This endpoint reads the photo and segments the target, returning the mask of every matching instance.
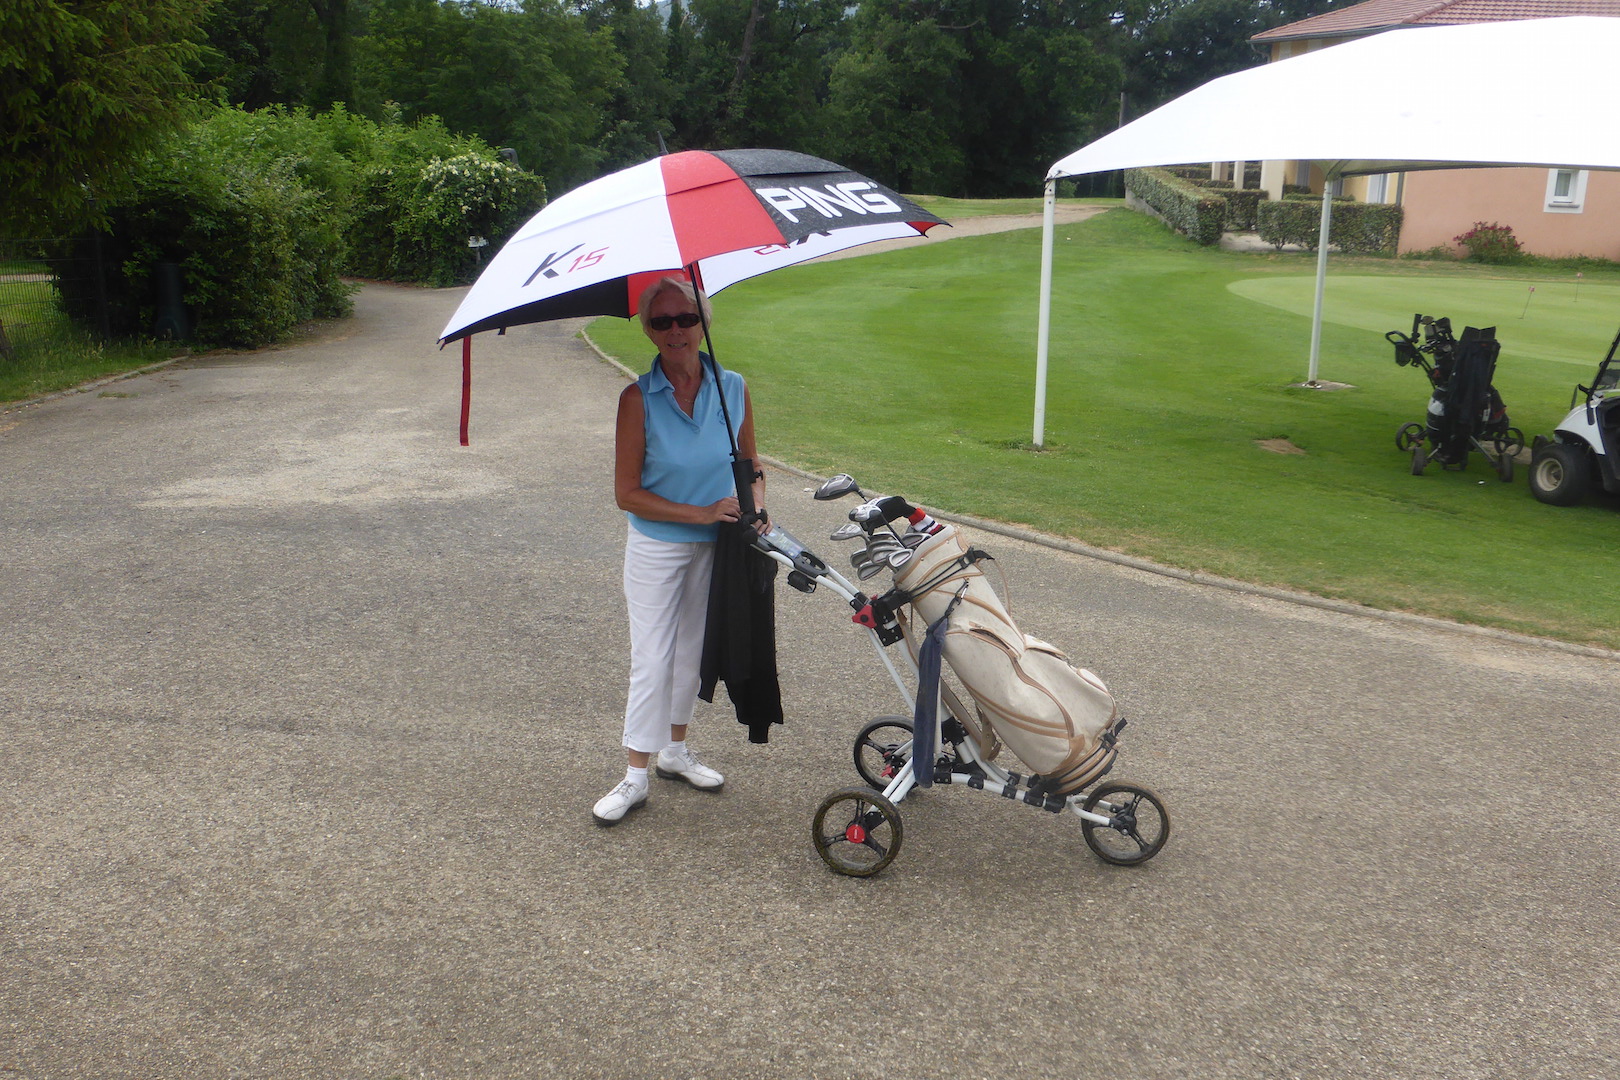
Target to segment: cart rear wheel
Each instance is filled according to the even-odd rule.
[[[899,811],[889,800],[866,789],[852,788],[835,792],[824,799],[814,815],[812,837],[818,855],[831,869],[848,876],[862,877],[874,875],[890,864],[898,854],[903,838],[903,830]]]
[[[1510,456],[1516,456],[1526,445],[1522,431],[1515,427],[1508,427],[1498,443],[1498,450]]]
[[[900,716],[886,716],[876,718],[861,729],[856,738],[853,750],[854,765],[862,780],[875,790],[882,791],[910,758],[913,727],[909,720]]]
[[[1101,784],[1089,794],[1083,806],[1085,811],[1110,816],[1113,824],[1106,826],[1083,820],[1083,832],[1086,843],[1099,858],[1114,865],[1131,865],[1147,861],[1162,849],[1170,833],[1170,819],[1161,799],[1150,789],[1130,783],[1115,782]]]
[[[1585,447],[1562,443],[1545,443],[1534,452],[1529,480],[1531,491],[1538,500],[1552,505],[1569,506],[1578,503],[1583,497],[1589,482],[1590,461]]]
[[[1410,450],[1414,444],[1420,442],[1425,429],[1425,425],[1414,422],[1409,422],[1401,426],[1396,433],[1395,442],[1397,449],[1402,452]]]
[[[1411,471],[1412,475],[1422,475],[1429,459],[1426,451],[1421,442],[1413,445],[1412,450]]]
[[[1496,469],[1501,480],[1506,483],[1510,483],[1514,476],[1514,460],[1512,456],[1499,450],[1495,463]]]

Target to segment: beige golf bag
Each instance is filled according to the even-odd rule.
[[[893,576],[896,586],[913,594],[910,606],[916,617],[902,624],[908,646],[916,659],[926,627],[942,617],[960,593],[961,599],[949,616],[943,658],[977,706],[977,724],[945,682],[944,699],[951,712],[972,730],[988,758],[995,756],[997,739],[1041,778],[1040,788],[1051,795],[1068,795],[1081,789],[1108,770],[1116,754],[1113,737],[1104,737],[1117,717],[1115,702],[1102,681],[1091,672],[1076,668],[1058,648],[1019,631],[979,565],[970,559],[956,527],[947,524],[916,548],[913,558]]]

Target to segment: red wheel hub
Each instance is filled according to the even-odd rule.
[[[864,844],[867,837],[867,833],[864,827],[858,823],[852,823],[845,829],[845,839],[851,843]]]

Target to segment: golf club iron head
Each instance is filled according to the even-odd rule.
[[[859,581],[866,581],[888,567],[885,562],[871,562],[856,572]]]
[[[881,557],[879,553],[885,556],[890,552],[902,548],[903,542],[899,536],[889,532],[876,532],[869,538],[867,546],[874,559]]]
[[[899,570],[911,561],[914,556],[914,551],[908,548],[903,548],[889,554],[887,558],[887,564],[891,570]]]

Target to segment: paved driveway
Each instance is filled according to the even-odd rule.
[[[703,711],[693,737],[730,781],[718,796],[656,781],[651,806],[614,831],[594,827],[587,809],[622,770],[617,734],[626,669],[618,580],[624,522],[609,501],[612,405],[622,377],[555,325],[480,337],[471,448],[455,445],[458,364],[430,344],[460,294],[368,286],[351,322],[280,350],[209,357],[0,416],[6,490],[0,506],[0,1077],[96,1077],[992,1077],[1449,1080],[1620,1076],[1616,662],[1209,589],[995,536],[979,536],[1007,573],[1019,619],[1108,678],[1132,720],[1119,773],[1159,788],[1175,816],[1175,835],[1160,858],[1136,870],[1101,865],[1071,823],[961,790],[938,789],[904,802],[905,850],[879,879],[855,881],[825,871],[808,842],[808,819],[823,794],[854,782],[848,751],[856,727],[897,700],[836,600],[782,591],[779,633],[789,722],[766,748],[750,745],[723,707]],[[771,475],[776,518],[821,548],[838,510],[809,500],[803,479]]]

